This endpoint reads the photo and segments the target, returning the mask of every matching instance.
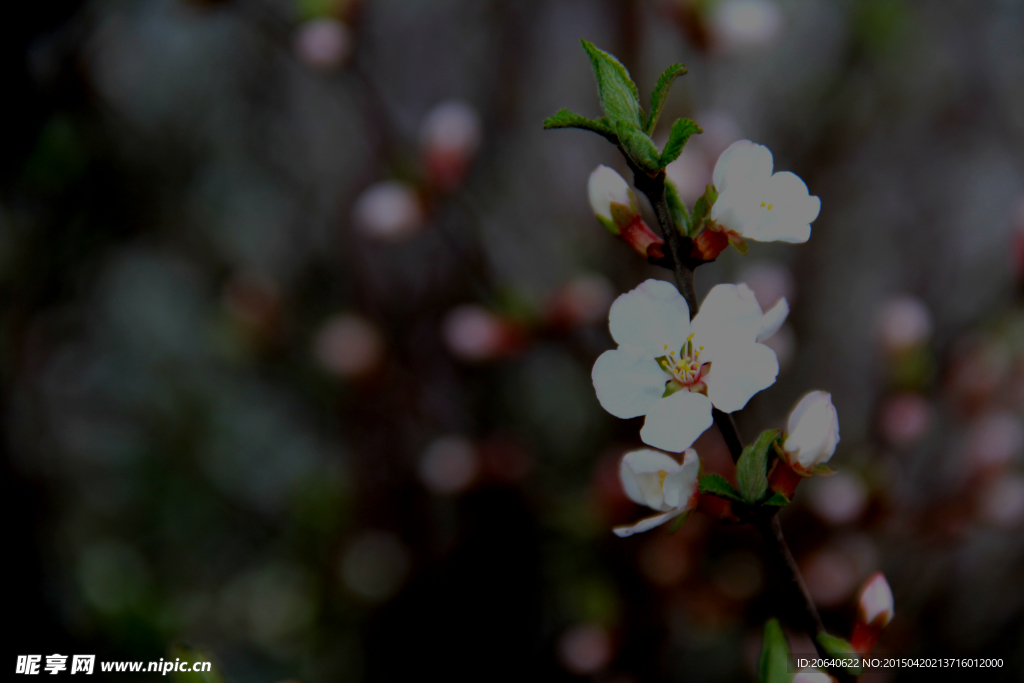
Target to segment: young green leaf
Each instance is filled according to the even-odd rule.
[[[660,166],[665,167],[679,156],[684,146],[691,135],[702,132],[701,128],[694,122],[689,119],[677,119],[673,124],[670,133],[669,139],[662,152],[660,158]]]
[[[643,124],[640,113],[637,88],[624,66],[613,56],[601,50],[588,41],[582,40],[582,44],[590,58],[597,82],[602,108],[606,115],[616,124],[627,123],[639,131]]]
[[[595,120],[580,115],[567,109],[563,108],[544,121],[544,129],[575,128],[592,131],[605,137],[614,144],[619,144],[614,128],[606,117]]]
[[[672,180],[667,177],[665,179],[665,186],[666,200],[676,229],[682,236],[688,236],[690,219],[686,206],[679,195],[676,187]]]
[[[853,660],[860,657],[854,650],[852,645],[847,641],[839,637],[824,632],[817,634],[817,639],[820,645],[833,657]],[[847,671],[854,676],[862,676],[863,670],[859,664],[846,667]]]
[[[686,74],[687,70],[685,66],[677,63],[670,66],[662,73],[651,95],[651,102],[649,118],[646,124],[646,131],[649,135],[653,133],[662,109],[668,97],[670,89],[675,79],[679,76]]]
[[[699,477],[699,494],[712,494],[730,500],[737,502],[744,502],[738,491],[723,477],[717,474],[708,474]]]
[[[793,675],[789,672],[790,654],[788,644],[778,621],[774,618],[765,623],[764,640],[760,659],[759,672],[759,683],[790,683]]]
[[[745,500],[752,504],[757,503],[765,494],[768,482],[767,477],[768,450],[779,433],[779,429],[764,431],[756,441],[745,448],[737,462],[737,470],[736,474],[739,491]]]
[[[783,507],[788,506],[791,501],[784,495],[778,492],[774,492],[768,499],[764,501],[762,505],[768,506]]]
[[[659,169],[659,154],[657,148],[648,135],[637,128],[623,121],[617,121],[616,129],[621,147],[632,161],[643,170],[653,173]]]

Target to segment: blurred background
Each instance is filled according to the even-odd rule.
[[[896,617],[877,650],[901,655],[1003,657],[987,680],[1020,680],[1024,671],[1024,304],[1024,4],[1016,1],[802,0],[61,0],[22,4],[0,27],[6,116],[0,156],[0,355],[10,663],[15,654],[97,654],[100,659],[159,659],[179,645],[197,648],[230,681],[399,681],[437,675],[454,680],[753,681],[763,620],[784,610],[755,533],[696,515],[674,536],[662,528],[625,540],[608,530],[645,514],[625,498],[616,475],[621,453],[639,446],[639,420],[620,421],[601,410],[588,377],[595,358],[611,346],[606,314],[613,297],[665,272],[647,264],[598,225],[587,205],[586,178],[599,162],[625,171],[622,157],[600,137],[579,131],[542,131],[542,120],[562,107],[599,116],[595,85],[580,37],[620,56],[647,97],[662,68],[678,60],[691,70],[677,82],[661,124],[689,115],[705,128],[668,170],[690,202],[703,188],[719,153],[736,138],[768,144],[780,169],[798,172],[824,207],[806,246],[752,243],[748,257],[731,250],[696,275],[700,295],[719,282],[748,282],[765,308],[786,295],[794,314],[772,341],[784,370],[737,418],[745,438],[782,423],[794,402],[812,388],[831,392],[843,427],[833,477],[807,481],[782,519],[829,629],[848,637],[858,588],[873,571],[884,570],[895,593]],[[728,456],[714,428],[696,444],[708,470],[729,474]],[[921,671],[872,672],[870,681],[921,679]],[[813,650],[791,633],[795,652]]]

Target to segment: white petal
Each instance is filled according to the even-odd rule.
[[[716,222],[728,229],[736,232],[742,236],[747,236],[756,233],[762,216],[760,205],[762,193],[754,184],[739,182],[734,182],[727,191],[722,191],[712,208],[710,216]]]
[[[811,231],[809,224],[817,218],[820,210],[820,199],[815,196],[810,196],[804,181],[794,174],[789,172],[775,173],[760,189],[765,207],[760,210],[760,219],[755,230],[745,235],[757,241],[783,241],[793,243],[807,242]]]
[[[678,352],[690,331],[689,311],[685,300],[673,284],[662,281],[649,279],[631,291],[618,297],[612,306],[609,315],[609,329],[614,340],[619,344],[637,347],[656,357],[666,353],[665,347]]]
[[[704,431],[712,425],[711,401],[704,395],[683,390],[656,402],[647,414],[644,426],[640,433],[641,439],[649,445],[671,452],[681,452],[689,448]]]
[[[715,286],[706,297],[698,314],[693,322],[694,344],[698,346],[703,345],[705,349],[701,356],[701,361],[712,360],[724,348],[754,341],[761,329],[762,313],[755,296],[746,284],[721,284]]]
[[[624,346],[619,349],[606,351],[596,361],[592,371],[592,379],[598,399],[604,409],[617,417],[626,419],[646,414],[654,403],[662,397],[668,376],[650,355],[634,347]]]
[[[600,164],[592,173],[588,182],[588,195],[592,210],[598,216],[610,221],[612,220],[610,204],[614,202],[630,206],[630,191],[626,182],[615,170]]]
[[[643,519],[631,526],[621,526],[613,528],[613,532],[620,537],[627,537],[637,533],[643,532],[658,526],[679,515],[687,511],[683,509],[674,509],[667,512],[649,517]]]
[[[807,469],[828,461],[834,453],[839,440],[839,427],[837,415],[829,394],[819,391],[811,392],[800,401],[792,412],[787,425],[787,437],[784,444],[784,449],[793,455],[801,466]]]
[[[727,352],[717,356],[705,381],[711,402],[720,410],[730,413],[743,408],[753,395],[775,383],[778,372],[778,360],[773,350],[761,344],[753,344],[730,347]]]
[[[686,450],[682,466],[676,471],[668,475],[665,479],[663,489],[663,498],[665,505],[674,508],[685,507],[697,491],[700,466],[699,458],[695,450],[691,448]]]
[[[790,311],[787,299],[783,296],[775,305],[764,314],[761,320],[761,326],[756,339],[757,342],[761,342],[773,336],[784,323],[787,318]]]
[[[720,156],[716,163],[713,175],[713,183],[720,194],[728,187],[737,182],[759,182],[768,179],[771,175],[773,164],[772,154],[767,147],[752,142],[748,140],[739,140],[730,145]]]
[[[681,469],[681,465],[673,458],[663,453],[648,449],[626,452],[620,465],[620,479],[627,496],[636,503],[647,505],[657,510],[664,510],[662,489],[663,489],[660,473],[675,473]]]

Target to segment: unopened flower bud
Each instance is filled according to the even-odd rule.
[[[584,275],[571,280],[553,293],[547,307],[547,320],[550,325],[563,329],[593,324],[605,318],[615,296],[614,289],[607,279],[599,275]]]
[[[879,572],[871,577],[861,590],[858,603],[857,621],[850,641],[855,651],[861,654],[867,654],[872,650],[880,634],[890,623],[894,615],[894,602],[891,590],[883,574]]]
[[[789,465],[799,472],[807,474],[815,467],[828,461],[832,456],[840,439],[837,413],[831,401],[831,395],[821,391],[813,391],[803,397],[790,414],[787,425],[787,435],[783,448],[789,458]]]
[[[448,101],[437,106],[425,117],[420,134],[421,146],[425,165],[432,184],[444,191],[450,191],[458,187],[478,150],[481,142],[481,124],[477,112],[467,103],[459,101]]]
[[[816,669],[806,668],[798,672],[793,678],[792,683],[834,683],[835,679],[825,672]]]
[[[600,164],[591,175],[588,184],[588,194],[591,207],[597,218],[611,233],[620,237],[643,257],[659,259],[665,257],[662,248],[664,240],[657,236],[643,221],[635,195],[621,176],[615,170]]]
[[[424,214],[420,200],[414,188],[407,184],[399,181],[384,181],[376,184],[364,191],[357,201],[354,208],[354,221],[358,229],[369,237],[387,241],[399,241],[417,232],[423,226]]]
[[[710,20],[710,29],[716,48],[727,53],[736,53],[755,48],[763,48],[772,45],[780,36],[783,22],[781,12],[777,4],[769,0],[726,0],[716,4]]]
[[[457,307],[448,313],[442,323],[442,330],[445,341],[450,351],[460,359],[472,362],[478,362],[510,355],[521,349],[525,340],[523,330],[481,307],[474,305],[463,305]]]
[[[343,23],[330,17],[320,17],[306,22],[298,29],[294,45],[296,56],[309,67],[325,71],[334,70],[343,65],[352,52],[352,35],[350,29]]]
[[[891,353],[899,353],[927,342],[931,335],[933,326],[931,313],[925,304],[918,298],[907,294],[888,299],[881,307],[878,320],[878,337],[883,348]]]
[[[314,341],[314,353],[324,368],[334,375],[350,378],[364,376],[376,368],[383,359],[384,351],[384,342],[381,334],[373,324],[359,316],[348,314],[342,314],[329,319],[318,332]]]

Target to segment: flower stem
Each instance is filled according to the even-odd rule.
[[[653,177],[633,164],[627,157],[627,161],[634,175],[634,186],[647,197],[655,213],[662,234],[667,244],[677,286],[688,304],[691,321],[698,311],[694,279],[694,271],[689,258],[689,238],[680,234],[674,223],[665,194],[665,171],[660,171]]]
[[[694,282],[694,266],[700,264],[689,257],[689,238],[680,234],[675,225],[665,195],[665,174],[662,170],[652,177],[627,159],[634,176],[634,186],[649,199],[668,247],[677,286],[689,306],[691,321],[699,311]],[[791,621],[809,636],[821,658],[832,658],[818,641],[817,636],[826,632],[819,613],[785,538],[777,514],[754,523],[769,546],[782,576],[788,576],[790,586],[799,594],[799,610]],[[731,414],[714,409],[713,415],[734,462],[738,461],[743,449],[743,443]],[[844,669],[830,669],[829,673],[840,683],[849,683],[857,679]]]

